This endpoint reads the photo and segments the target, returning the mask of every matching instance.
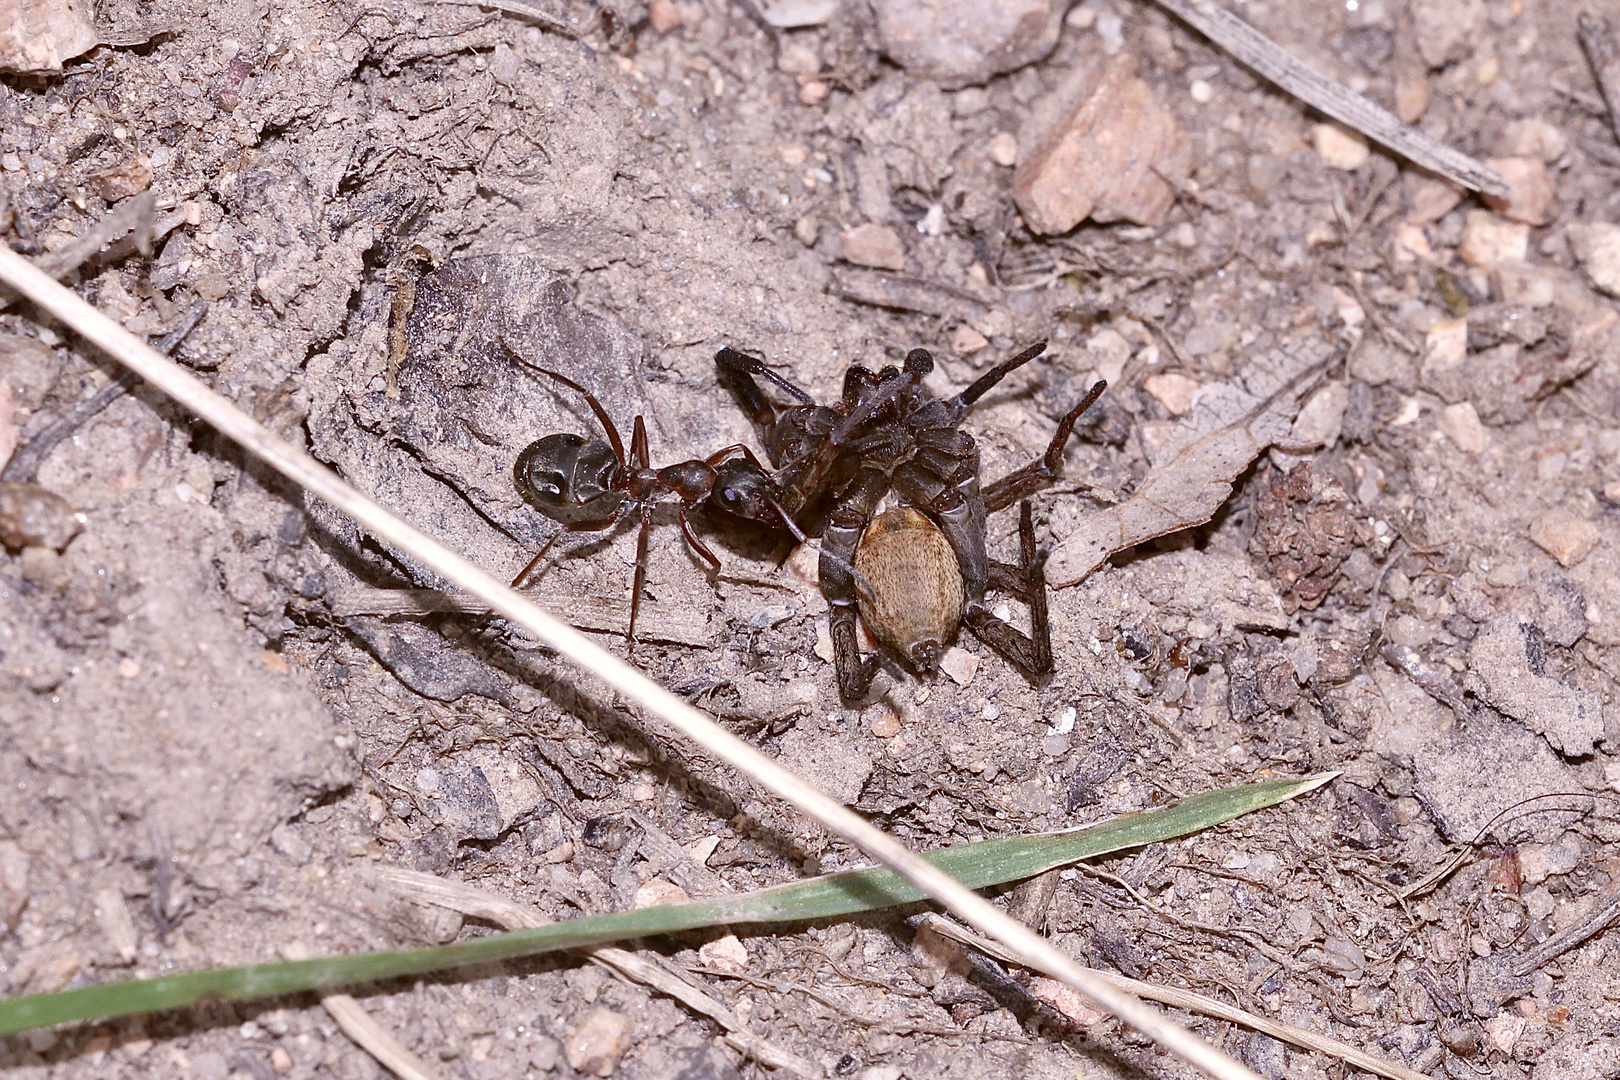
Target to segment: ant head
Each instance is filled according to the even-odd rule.
[[[919,377],[928,375],[934,369],[934,360],[930,352],[921,348],[917,348],[910,351],[907,355],[904,362],[904,369],[906,373]]]
[[[778,527],[786,526],[790,531],[798,532],[793,523],[787,519],[778,502],[779,497],[770,479],[755,465],[744,459],[733,459],[718,465],[710,500],[712,504],[739,518]]]
[[[601,439],[587,439],[576,434],[564,433],[546,436],[532,443],[522,451],[514,467],[514,484],[523,500],[552,519],[565,522],[605,518],[611,514],[623,497],[612,485],[618,462],[611,446]]]

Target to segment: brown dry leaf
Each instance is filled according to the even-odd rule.
[[[1193,416],[1173,429],[1154,455],[1153,470],[1128,500],[1089,516],[1054,550],[1047,564],[1048,582],[1059,588],[1079,583],[1112,555],[1150,539],[1208,522],[1230,495],[1235,479],[1267,448],[1288,438],[1301,395],[1319,377],[1331,346],[1318,339],[1309,339],[1256,360],[1240,380],[1204,386],[1193,404]]]
[[[64,61],[84,53],[98,44],[98,36],[91,21],[89,6],[77,0],[0,0],[0,71],[28,74],[62,73]]]

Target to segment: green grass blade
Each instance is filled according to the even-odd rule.
[[[810,921],[916,902],[926,897],[887,868],[843,872],[745,894],[574,919],[538,928],[500,933],[442,947],[369,953],[219,969],[0,1000],[0,1036],[68,1021],[101,1019],[180,1007],[209,998],[244,1000],[345,986],[618,941],[724,925]],[[1064,832],[987,840],[938,850],[924,856],[974,889],[1021,880],[1083,859],[1187,835],[1316,789],[1337,773],[1301,779],[1277,780],[1194,795],[1172,806]]]

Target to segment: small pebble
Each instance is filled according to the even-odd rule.
[[[816,218],[809,216],[802,216],[796,220],[793,226],[794,236],[806,247],[813,247],[819,238],[820,226]]]
[[[954,354],[960,356],[969,354],[986,347],[989,343],[986,337],[968,324],[961,324],[953,332],[951,338],[951,349]]]
[[[1073,731],[1077,720],[1077,709],[1072,706],[1066,706],[1056,714],[1051,723],[1051,730],[1053,735],[1067,735]]]
[[[1191,412],[1194,394],[1201,384],[1196,380],[1177,372],[1163,372],[1147,377],[1142,386],[1174,416],[1184,416]]]
[[[1214,89],[1210,83],[1202,79],[1193,79],[1189,86],[1189,93],[1194,102],[1201,104],[1207,104],[1213,99]]]
[[[671,0],[651,0],[648,6],[649,23],[653,30],[660,35],[666,34],[680,26],[682,21],[679,10]]]
[[[1327,384],[1315,392],[1301,409],[1293,425],[1292,438],[1298,443],[1330,449],[1337,441],[1342,430],[1343,418],[1349,404],[1349,393],[1345,384],[1335,381]]]
[[[1439,416],[1439,428],[1460,451],[1469,454],[1481,454],[1486,447],[1485,431],[1472,402],[1464,401],[1442,409]]]
[[[799,41],[787,40],[782,46],[778,61],[778,69],[785,73],[799,75],[813,75],[820,70],[821,61],[815,50],[805,43]]]
[[[1312,127],[1312,141],[1319,156],[1328,167],[1346,171],[1352,171],[1362,166],[1369,158],[1370,152],[1366,142],[1360,135],[1349,131],[1335,124],[1323,123]]]
[[[870,727],[871,732],[876,738],[888,739],[893,737],[901,731],[901,724],[899,719],[892,711],[884,710],[872,720]]]
[[[1467,356],[1467,324],[1465,319],[1446,319],[1435,323],[1426,334],[1422,364],[1424,372],[1431,378],[1438,373],[1449,371],[1463,364]]]
[[[1420,225],[1429,224],[1439,220],[1457,206],[1464,194],[1463,190],[1455,184],[1442,179],[1415,172],[1407,172],[1404,181],[1404,192],[1406,209],[1405,220],[1410,223]]]
[[[798,99],[802,105],[813,106],[825,100],[830,92],[830,87],[827,82],[817,79],[813,79],[802,84],[798,94]]]
[[[998,165],[1005,167],[1010,167],[1016,164],[1018,147],[1016,136],[1009,132],[999,131],[990,140],[989,151],[991,159]]]
[[[677,884],[656,878],[640,886],[635,892],[632,902],[632,908],[639,909],[664,905],[684,903],[690,899],[689,894]]]
[[[82,530],[84,519],[61,497],[36,484],[2,482],[0,486],[0,544],[14,550],[29,547],[45,547],[60,552]]]
[[[603,1077],[611,1075],[630,1045],[631,1020],[627,1016],[602,1007],[594,1007],[567,1039],[565,1050],[569,1065],[578,1072]]]
[[[746,971],[749,965],[749,954],[744,944],[733,934],[728,934],[699,946],[698,955],[704,965],[719,971],[735,974]]]
[[[880,269],[901,270],[905,265],[905,251],[898,235],[892,228],[871,223],[867,223],[844,231],[841,237],[841,247],[844,258],[852,263]]]
[[[973,680],[979,665],[979,657],[956,646],[953,646],[946,650],[939,662],[939,669],[959,686],[966,686]]]
[[[1529,538],[1566,568],[1576,565],[1587,556],[1599,540],[1599,531],[1593,523],[1562,509],[1555,509],[1533,519],[1528,528]]]
[[[1488,158],[1485,163],[1496,171],[1509,186],[1509,194],[1505,197],[1483,196],[1485,203],[1508,219],[1539,227],[1550,224],[1557,215],[1557,192],[1556,185],[1541,160],[1528,157]]]
[[[1601,291],[1611,296],[1620,297],[1620,225],[1604,222],[1593,222],[1582,225],[1570,226],[1568,236],[1573,250],[1592,284]]]
[[[1462,239],[1457,253],[1465,264],[1488,270],[1502,262],[1523,262],[1528,252],[1529,225],[1513,222],[1485,210],[1470,210],[1467,215]]]

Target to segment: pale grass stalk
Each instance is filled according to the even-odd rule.
[[[352,996],[345,994],[330,994],[322,997],[321,1002],[346,1035],[401,1080],[441,1080],[423,1062],[397,1041],[391,1033],[372,1018]]]
[[[315,496],[341,511],[385,543],[409,553],[418,562],[472,595],[697,744],[896,872],[974,928],[999,942],[1019,963],[1064,982],[1180,1058],[1219,1080],[1260,1080],[1255,1073],[1158,1012],[1057,952],[1046,940],[851,811],[820,792],[697,709],[454,552],[397,517],[298,448],[282,440],[175,363],[161,355],[7,247],[0,245],[0,278],[161,391]]]

